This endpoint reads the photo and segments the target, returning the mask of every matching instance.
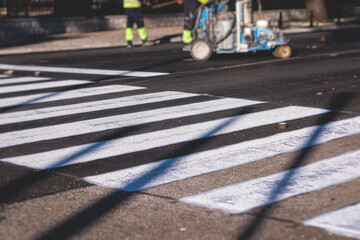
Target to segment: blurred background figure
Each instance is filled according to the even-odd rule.
[[[133,27],[134,23],[136,23],[139,36],[142,42],[143,46],[145,46],[147,42],[147,34],[145,26],[141,9],[142,4],[140,0],[124,0],[123,5],[125,12],[127,16],[127,22],[125,34],[125,38],[127,42],[127,46],[128,48],[132,48],[133,47],[133,43],[132,42],[134,38]],[[148,0],[144,0],[143,3],[146,6],[150,6],[151,4]]]

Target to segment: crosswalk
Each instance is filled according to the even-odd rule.
[[[0,90],[0,94],[9,93],[24,92],[36,89],[38,90],[43,89],[58,87],[63,87],[81,85],[93,83],[95,83],[91,81],[71,80],[66,80],[62,81],[56,81],[41,83],[26,84],[20,85],[3,86]]]
[[[25,66],[5,64],[0,64],[0,69],[4,69],[5,70],[10,69],[24,71],[30,71],[34,72],[38,71],[42,72],[63,73],[84,74],[91,75],[97,75],[114,76],[137,77],[145,77],[162,76],[167,75],[170,73],[152,72],[137,71],[119,70],[96,69],[73,68],[59,67],[32,66]]]
[[[280,122],[298,121],[310,118],[319,118],[327,114],[331,114],[331,110],[299,106],[273,107],[270,103],[245,99],[219,97],[175,91],[153,91],[142,86],[119,85],[102,85],[91,81],[71,79],[60,80],[41,77],[11,77],[0,75],[0,161],[36,169],[56,170],[86,167],[88,163],[96,164],[111,159],[121,162],[122,156],[130,156],[136,153],[171,147],[182,146],[186,143],[220,138],[266,126],[273,126]],[[212,146],[208,149],[190,152],[184,155],[178,153],[175,157],[163,158],[157,156],[149,157],[149,162],[138,164],[135,158],[130,167],[112,167],[99,172],[88,169],[88,175],[74,175],[92,184],[132,192],[144,190],[220,171],[243,166],[279,155],[298,151],[360,134],[360,117],[351,116],[339,120],[289,131],[281,131],[261,138],[243,140],[240,138],[224,145]],[[354,181],[360,177],[360,150],[358,149],[283,171],[221,187],[197,194],[179,198],[179,201],[238,214],[300,195],[320,190],[346,182]],[[319,227],[338,234],[360,238],[360,209],[358,203],[305,221],[305,225]],[[347,222],[346,227],[338,221]],[[58,142],[68,142],[64,146]],[[41,150],[37,150],[38,145],[42,146]],[[79,139],[71,144],[74,138]],[[12,92],[13,96],[5,95]]]

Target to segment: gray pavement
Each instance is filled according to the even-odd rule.
[[[116,30],[84,33],[71,33],[59,34],[42,37],[26,37],[23,39],[11,39],[6,42],[2,42],[3,47],[0,50],[0,55],[29,53],[36,52],[60,51],[98,48],[115,47],[126,46],[125,35],[125,29],[120,30]],[[182,27],[165,27],[163,28],[153,28],[147,29],[149,41],[157,43],[166,38],[166,41],[175,42],[181,42],[181,35]],[[134,45],[140,45],[141,42],[135,29],[134,33],[135,37],[133,41]]]
[[[70,33],[60,34],[38,37],[27,37],[4,40],[6,39],[0,40],[0,55],[17,54],[40,52],[63,51],[70,50],[89,49],[96,48],[117,47],[126,46],[126,42],[124,38],[125,30],[121,29],[122,30],[115,30],[85,33]],[[286,34],[304,33],[318,31],[327,31],[354,28],[360,28],[360,23],[355,21],[356,22],[347,22],[339,24],[332,22],[317,24],[313,27],[310,27],[308,22],[293,22],[285,23],[286,27],[283,31]],[[181,42],[181,37],[182,27],[163,27],[161,28],[147,28],[150,43],[151,42],[157,44],[165,42]],[[135,34],[134,45],[140,45],[141,43],[135,30]]]

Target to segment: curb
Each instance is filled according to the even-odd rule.
[[[33,36],[41,36],[66,33],[78,33],[93,32],[109,30],[118,30],[126,28],[126,15],[112,15],[114,16],[94,17],[90,18],[82,17],[52,18],[29,18],[7,19],[0,19],[0,39],[4,39],[16,37]],[[182,26],[183,22],[183,13],[179,13],[177,14],[144,15],[145,24],[147,28],[154,28],[169,27]]]

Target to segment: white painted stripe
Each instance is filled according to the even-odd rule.
[[[9,77],[9,75],[1,74],[0,73],[0,78],[5,78]]]
[[[141,87],[121,85],[107,85],[107,86],[84,88],[66,91],[53,92],[47,93],[37,94],[22,96],[17,97],[5,98],[0,99],[0,107],[8,107],[35,103],[55,101],[62,100],[77,98],[91,96],[113,93],[117,93],[136,90],[144,89],[146,88]]]
[[[305,225],[317,227],[325,229],[330,232],[337,234],[360,239],[360,203],[356,203],[358,204],[353,205],[327,213],[321,215],[314,218],[308,220],[304,222]]]
[[[45,108],[23,111],[0,114],[0,125],[34,120],[38,120],[48,118],[88,112],[132,106],[149,103],[152,103],[177,99],[187,98],[197,96],[199,94],[194,94],[179,92],[166,91],[164,92],[153,93],[117,98],[98,101],[94,101],[75,104]],[[116,124],[120,124],[118,120],[120,116],[114,116],[97,120],[91,120],[82,122],[85,126],[102,124],[108,122],[114,122],[113,128],[116,128]],[[32,132],[36,132],[40,129],[33,129]],[[73,127],[70,123],[68,127]],[[55,127],[47,127],[51,129]],[[47,132],[39,131],[44,133]],[[63,127],[58,127],[59,129]]]
[[[134,167],[85,178],[89,182],[102,186],[120,189],[127,191],[136,191],[200,175],[250,163],[284,153],[299,150],[306,147],[327,142],[339,138],[348,136],[353,134],[360,133],[360,118],[335,122],[324,128],[323,132],[317,141],[311,144],[306,144],[313,133],[318,127],[311,127],[299,130],[279,134],[265,138],[248,141],[211,150],[171,159],[169,159]]]
[[[8,69],[24,71],[32,71],[49,72],[64,73],[83,74],[96,75],[119,76],[144,77],[160,76],[164,75],[168,75],[170,73],[152,72],[133,71],[119,70],[112,70],[94,69],[76,68],[54,67],[31,66],[7,65],[9,64],[0,64],[0,69]]]
[[[70,123],[63,124],[16,131],[0,134],[0,139],[7,139],[4,141],[0,142],[0,147],[7,147],[25,143],[71,136],[119,128],[132,126],[170,119],[178,118],[200,114],[236,108],[259,103],[259,102],[235,99],[221,99],[206,102],[191,104],[180,106],[164,108],[153,110],[113,116]],[[130,101],[126,102],[126,100],[118,100],[119,104],[117,106],[121,104],[129,106],[142,103],[161,101],[180,98],[191,97],[196,94],[192,94],[177,92],[163,92],[161,93],[149,94],[130,97]],[[68,131],[68,129],[72,129],[72,131]]]
[[[19,78],[15,78],[1,79],[0,81],[0,85],[10,84],[15,83],[22,83],[40,81],[45,81],[50,80],[50,78],[36,77],[17,77]]]
[[[32,90],[45,89],[49,88],[62,87],[76,85],[86,84],[95,83],[92,81],[72,80],[65,80],[63,81],[50,82],[42,83],[37,83],[22,85],[3,87],[0,88],[0,94],[3,93],[19,92]]]
[[[40,169],[44,169],[62,165],[62,166],[91,161],[102,158],[110,157],[149,149],[192,140],[204,138],[246,129],[287,120],[301,118],[326,112],[327,110],[303,107],[293,107],[288,107],[239,116],[200,123],[147,133],[101,142],[88,144],[40,153],[4,159],[2,160],[12,163]],[[62,130],[63,136],[67,136],[78,135],[78,129],[71,128],[71,132],[66,128]],[[51,134],[46,133],[45,138],[51,138]],[[7,139],[2,136],[0,138],[7,142]],[[27,136],[30,143],[32,136]]]
[[[231,185],[196,195],[183,198],[179,201],[200,205],[206,207],[219,209],[233,213],[242,213],[257,207],[263,206],[299,195],[319,190],[345,182],[353,180],[360,177],[360,150],[326,159],[301,167],[280,172],[275,174]]]

